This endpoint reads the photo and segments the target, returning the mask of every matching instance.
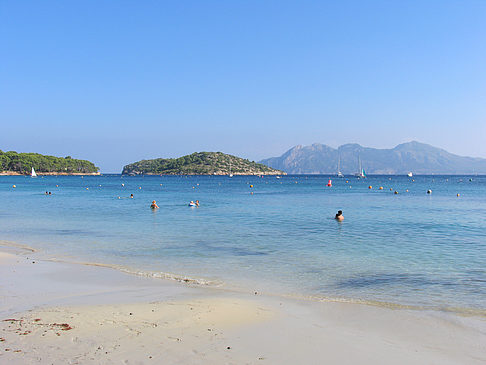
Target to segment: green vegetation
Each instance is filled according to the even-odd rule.
[[[19,153],[12,151],[4,152],[0,150],[0,172],[10,172],[24,174],[30,174],[32,167],[39,173],[64,173],[68,174],[77,173],[87,173],[85,174],[97,173],[99,169],[90,161],[74,159],[70,156],[64,157],[66,158],[43,155],[35,153]]]
[[[148,160],[144,160],[127,165],[124,168],[122,174],[134,175],[145,174],[178,175],[225,175],[229,174],[242,175],[279,175],[284,173],[280,171],[261,164],[234,156],[225,154],[220,152],[200,152],[174,159],[163,159],[163,158]]]

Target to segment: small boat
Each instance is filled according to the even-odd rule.
[[[344,176],[340,170],[340,155],[338,158],[338,166],[337,177],[340,178],[344,178]]]
[[[360,157],[358,157],[359,165],[359,171],[354,175],[358,178],[366,178],[366,175],[364,169],[362,167],[361,161]]]
[[[31,173],[31,177],[37,177],[37,175],[33,167],[32,168]]]
[[[407,176],[409,177],[413,177],[413,173],[412,172],[408,172]]]

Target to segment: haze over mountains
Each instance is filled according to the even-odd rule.
[[[340,161],[340,169],[343,174],[353,174],[359,171],[359,158],[367,174],[405,174],[409,172],[416,174],[486,174],[486,159],[458,156],[436,147],[426,144],[413,141],[398,145],[391,149],[378,149],[360,146],[359,144],[345,144],[336,149],[323,144],[316,143],[310,146],[296,146],[285,152],[282,156],[265,159],[259,162],[273,168],[281,170],[291,174],[336,174],[338,170],[338,165]]]

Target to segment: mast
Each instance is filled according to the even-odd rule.
[[[340,168],[340,154],[338,154],[338,167],[337,176],[340,177],[344,177],[344,176],[341,171]]]

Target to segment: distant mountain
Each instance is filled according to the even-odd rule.
[[[284,171],[290,174],[336,174],[340,158],[340,169],[343,174],[353,174],[359,171],[359,158],[367,174],[405,174],[409,172],[416,174],[486,174],[486,159],[458,156],[436,147],[414,141],[401,144],[392,149],[379,149],[364,147],[357,144],[345,144],[336,149],[317,143],[310,146],[295,146],[281,156],[265,159],[259,162],[270,167]]]
[[[230,174],[239,175],[280,175],[285,173],[269,167],[265,165],[220,152],[200,152],[174,159],[166,159],[162,158],[139,161],[125,166],[122,173],[128,175],[152,174],[165,175],[226,175]]]

